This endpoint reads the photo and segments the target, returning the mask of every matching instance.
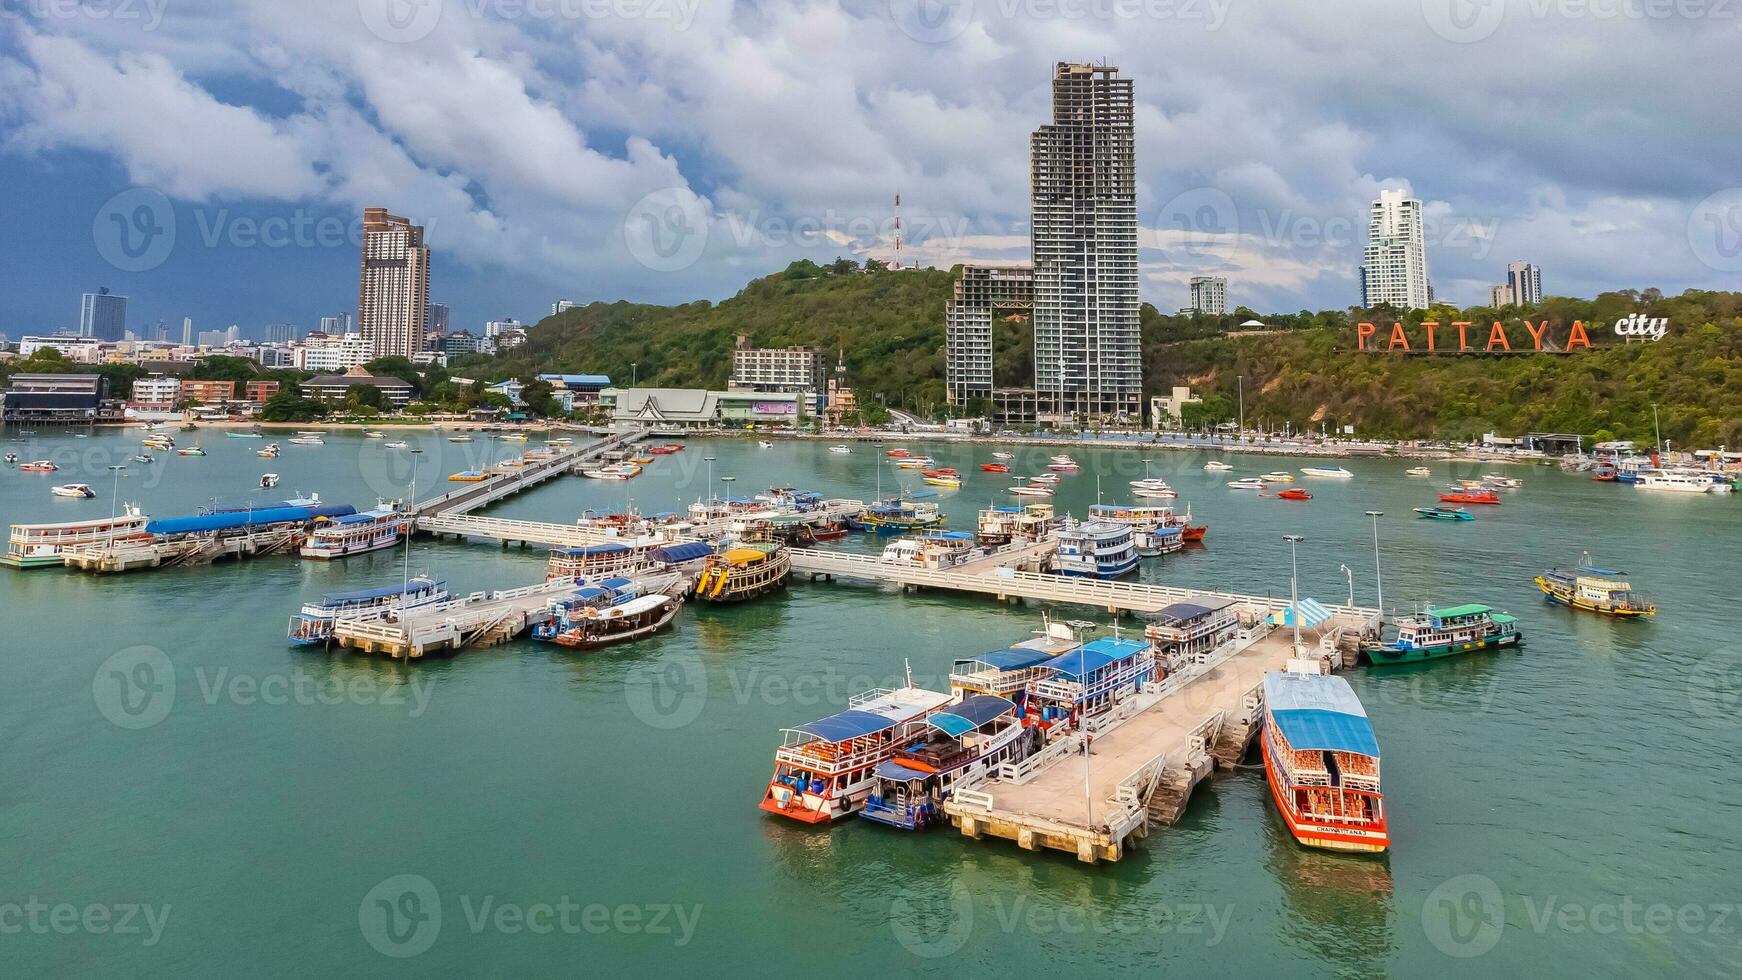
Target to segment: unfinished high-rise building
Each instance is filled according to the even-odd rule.
[[[1027,265],[963,265],[960,277],[955,281],[953,298],[945,303],[947,400],[954,405],[964,405],[975,399],[990,399],[993,391],[993,325],[998,320],[1015,316],[1029,318],[1033,305],[1033,273]]]

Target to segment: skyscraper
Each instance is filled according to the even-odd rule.
[[[428,310],[429,252],[424,239],[424,228],[380,208],[365,208],[358,308],[359,328],[376,356],[409,356],[422,350]]]
[[[976,398],[990,399],[993,394],[993,325],[995,320],[1011,316],[1030,316],[1034,303],[1034,276],[1029,266],[964,265],[954,284],[953,298],[945,303],[947,400],[953,405],[963,405]]]
[[[191,317],[184,317],[182,325],[181,346],[191,346],[193,342],[193,322]]]
[[[450,309],[447,304],[430,303],[427,321],[427,331],[429,335],[444,336],[450,329]]]
[[[1511,296],[1518,305],[1532,306],[1541,302],[1542,290],[1540,268],[1530,263],[1521,260],[1510,263],[1508,267],[1507,284],[1511,291]]]
[[[99,292],[82,294],[79,335],[105,341],[119,341],[124,337],[127,297],[110,294],[108,287],[100,287]]]
[[[552,304],[551,315],[556,315],[561,313],[578,305],[575,301],[563,299]]]
[[[1195,312],[1210,315],[1225,315],[1227,311],[1227,281],[1226,277],[1204,276],[1195,276],[1190,279],[1190,309]]]
[[[1043,402],[1050,400],[1056,417],[1077,416],[1142,418],[1132,80],[1118,77],[1117,67],[1058,63],[1053,80],[1053,119],[1031,135],[1034,368],[1037,393]]]
[[[1360,274],[1364,306],[1369,308],[1385,302],[1399,309],[1425,309],[1431,305],[1425,245],[1422,204],[1419,200],[1406,197],[1402,190],[1385,190],[1371,205],[1369,220],[1369,233]]]

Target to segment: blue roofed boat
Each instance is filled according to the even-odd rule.
[[[395,506],[383,503],[372,510],[317,520],[307,540],[299,550],[303,558],[330,560],[394,547],[412,529],[411,514]]]
[[[276,525],[305,524],[320,518],[337,518],[355,513],[355,508],[348,505],[325,505],[304,507],[276,507],[239,511],[226,511],[190,516],[155,519],[146,524],[146,533],[162,536],[177,536],[269,527]]]
[[[895,690],[878,689],[850,698],[847,710],[784,730],[784,742],[775,753],[775,771],[766,788],[759,809],[810,824],[825,823],[860,811],[870,794],[877,766],[889,760],[897,749],[910,746],[923,736],[925,719],[952,701],[948,695],[914,687],[910,684]]]
[[[444,582],[421,575],[403,582],[379,588],[323,593],[316,602],[305,604],[298,615],[290,620],[287,638],[296,645],[314,645],[327,642],[331,637],[336,619],[341,616],[378,613],[402,608],[415,608],[448,600],[450,596]]]
[[[1018,762],[1030,755],[1039,741],[1039,733],[1022,725],[1015,702],[995,695],[974,694],[946,706],[926,717],[922,739],[896,749],[890,758],[874,767],[872,788],[860,816],[904,830],[920,830],[943,819],[942,805],[955,789],[976,783],[1002,764]]]
[[[1380,782],[1378,742],[1364,708],[1345,679],[1304,669],[1266,674],[1263,680],[1265,722],[1262,739],[1264,763],[1272,797],[1293,836],[1303,845],[1334,850],[1377,853],[1390,847]]]
[[[1067,519],[1057,531],[1058,548],[1053,557],[1055,569],[1060,575],[1106,579],[1115,579],[1134,571],[1139,563],[1131,526],[1101,521],[1078,522]]]
[[[561,636],[578,628],[586,618],[589,611],[619,606],[638,596],[639,592],[634,581],[623,577],[612,577],[594,582],[577,582],[578,587],[573,593],[549,603],[548,608],[551,614],[548,621],[534,624],[531,634],[534,640],[554,642]]]
[[[551,550],[547,565],[547,580],[560,578],[589,579],[641,570],[655,563],[657,552],[671,544],[666,538],[655,535],[645,535],[620,541]]]
[[[950,681],[952,695],[961,700],[977,694],[995,695],[1011,700],[1018,705],[1019,715],[1025,717],[1028,688],[1032,682],[1051,676],[1052,671],[1042,665],[1081,646],[1081,641],[1069,623],[1054,623],[1048,618],[1032,638],[1009,647],[955,660],[951,670]]]
[[[1048,726],[1062,723],[1078,728],[1086,718],[1109,710],[1119,701],[1137,692],[1143,684],[1154,679],[1155,663],[1152,646],[1149,642],[1103,636],[1037,666],[1047,673],[1029,684],[1027,710]]]

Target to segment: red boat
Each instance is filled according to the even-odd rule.
[[[908,457],[910,455],[909,451],[902,449],[891,449],[886,454],[887,457],[902,458]]]
[[[1293,500],[1308,500],[1312,499],[1312,494],[1304,488],[1292,488],[1278,492],[1275,496],[1280,499]]]
[[[682,449],[681,445],[663,445],[661,446],[652,447],[647,451],[653,455],[670,455]]]
[[[1010,468],[1006,465],[1001,463],[983,463],[980,467],[983,471],[993,473],[1008,473]]]
[[[1439,495],[1439,500],[1446,503],[1469,504],[1484,504],[1501,505],[1501,500],[1494,492],[1482,490],[1459,490],[1448,491]]]
[[[938,478],[952,478],[959,477],[959,473],[954,468],[945,467],[937,469],[921,471],[923,477]]]
[[[1201,542],[1208,530],[1208,525],[1202,525],[1196,526],[1186,525],[1182,531],[1182,541],[1187,542]]]

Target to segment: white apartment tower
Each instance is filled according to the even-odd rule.
[[[1361,273],[1363,305],[1370,308],[1384,302],[1400,309],[1427,309],[1432,301],[1428,278],[1422,205],[1419,200],[1407,197],[1403,190],[1387,190],[1371,205],[1368,236]]]
[[[423,349],[428,310],[429,270],[429,251],[425,243],[424,228],[379,208],[365,208],[357,325],[375,356],[409,356]]]
[[[976,398],[991,399],[993,391],[993,325],[996,320],[1012,316],[1031,317],[1034,303],[1034,271],[1026,265],[977,265],[964,265],[945,310],[947,399],[951,405],[963,405]]]
[[[1508,267],[1507,284],[1516,303],[1520,305],[1533,306],[1541,302],[1542,297],[1541,268],[1523,260],[1510,263]]]
[[[1190,310],[1207,315],[1224,315],[1228,312],[1227,299],[1227,281],[1226,277],[1206,276],[1195,276],[1190,279]]]
[[[1053,404],[1055,415],[1142,418],[1142,394],[1132,80],[1118,77],[1117,67],[1062,63],[1055,66],[1052,121],[1031,135],[1034,366],[1037,395]]]

